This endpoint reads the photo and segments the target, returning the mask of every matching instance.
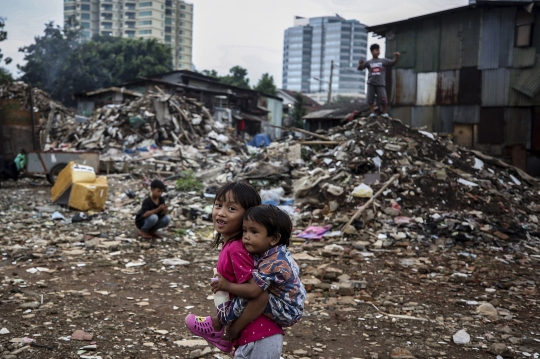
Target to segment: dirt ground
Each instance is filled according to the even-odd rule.
[[[50,203],[49,188],[42,180],[33,186],[26,182],[4,182],[0,192],[0,271],[2,278],[0,293],[0,329],[6,328],[10,333],[0,335],[0,358],[228,358],[224,354],[195,339],[185,327],[184,318],[189,312],[204,315],[214,312],[209,283],[218,253],[210,248],[211,222],[203,222],[194,229],[194,235],[179,230],[183,226],[177,223],[167,231],[167,239],[147,241],[137,237],[132,222],[116,212],[101,214],[90,222],[66,224],[51,221],[49,213],[39,213],[33,209],[37,204]],[[499,247],[466,240],[450,246],[435,237],[421,243],[410,243],[378,251],[359,250],[351,241],[298,242],[290,248],[292,253],[307,259],[298,259],[309,294],[303,319],[286,332],[282,357],[287,358],[466,358],[524,357],[538,358],[540,350],[540,314],[538,288],[540,262],[515,242]],[[334,285],[344,275],[360,284],[353,291],[345,292]],[[469,344],[454,344],[453,335],[464,328],[470,336]],[[91,341],[68,340],[77,329],[94,335]],[[498,313],[492,316],[479,313],[478,309],[484,301],[491,303]],[[163,265],[162,260],[179,257],[191,264],[177,266]],[[334,243],[344,249],[330,252],[323,250],[328,243]],[[97,350],[78,351],[83,346],[97,344]],[[30,345],[21,343],[21,338],[34,339]],[[76,211],[65,211],[64,216],[73,216]],[[529,243],[530,248],[540,247],[539,243]]]

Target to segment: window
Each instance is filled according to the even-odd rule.
[[[134,13],[126,13],[125,15],[127,19],[135,20],[134,19],[136,18],[136,14]]]
[[[183,52],[184,50],[184,48],[183,47],[179,47],[178,50],[179,52]]]
[[[101,35],[108,36],[112,36],[112,32],[110,31],[101,31]]]
[[[112,11],[113,9],[113,5],[107,4],[102,4],[102,10],[105,11]]]
[[[171,42],[171,35],[165,35],[164,39],[165,39],[166,42]]]
[[[180,39],[179,41],[180,43],[184,43],[184,39]]]
[[[182,10],[186,9],[186,6],[185,5],[181,5],[180,7]]]
[[[183,59],[183,55],[179,55],[178,58],[179,59]]]
[[[135,10],[136,6],[136,4],[132,3],[126,3],[125,6],[127,10]]]
[[[92,10],[89,8],[91,8],[90,5],[82,4],[81,6],[81,10],[84,11],[88,11]]]
[[[81,13],[81,20],[90,20],[90,14],[88,13]]]
[[[139,3],[139,7],[150,7],[152,6],[152,2],[150,1],[148,2],[143,2]]]
[[[166,26],[165,29],[165,33],[170,33],[172,32],[172,28],[170,26]]]
[[[181,35],[185,34],[185,31],[183,30],[179,30],[179,34]]]
[[[104,29],[112,29],[112,23],[106,22],[102,22],[101,25]]]
[[[183,64],[179,64],[179,68],[182,68],[183,66]]]
[[[127,36],[127,37],[131,38],[135,37],[135,31],[131,31],[127,30],[129,31],[125,31],[125,33]]]
[[[186,14],[182,13],[180,15],[181,18],[186,18]]]
[[[165,20],[165,24],[167,25],[171,25],[172,23],[172,18],[166,18]]]
[[[139,16],[152,16],[152,11],[141,11],[143,12],[139,12]]]
[[[142,21],[139,21],[139,25],[143,25],[141,26],[148,25],[152,25],[152,20],[146,20]]]
[[[90,29],[90,22],[81,22],[81,27],[84,29]]]
[[[64,11],[71,11],[76,9],[76,6],[74,5],[65,5],[64,7]]]
[[[515,47],[530,47],[532,44],[532,33],[534,21],[534,15],[526,11],[522,10],[518,10],[516,14],[516,20],[515,43]]]
[[[65,3],[69,2],[73,2],[75,0],[64,0]]]
[[[165,12],[165,14],[169,16],[172,15],[172,10],[170,9],[166,9]]]
[[[126,21],[125,24],[127,28],[135,28],[135,22],[130,21]]]
[[[139,34],[142,35],[147,34],[151,34],[152,32],[152,30],[150,29],[146,30],[139,30]]]
[[[185,26],[185,23],[181,21],[180,24],[180,26]]]
[[[89,31],[83,31],[82,33],[83,37],[87,38],[91,38],[89,37],[91,36]]]
[[[166,0],[165,3],[165,4],[167,7],[171,7],[172,5],[172,0]]]

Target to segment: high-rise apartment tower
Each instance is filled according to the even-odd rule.
[[[294,26],[285,30],[284,40],[283,69],[283,89],[302,92],[322,102],[325,102],[325,95],[328,91],[330,76],[331,64],[334,60],[334,66],[332,80],[332,95],[359,97],[363,95],[365,90],[365,71],[358,71],[356,68],[360,59],[366,59],[367,47],[367,32],[364,25],[356,20],[347,20],[337,15],[330,17],[323,17],[309,18],[295,17]]]
[[[95,34],[133,38],[156,39],[172,48],[174,69],[185,69],[192,70],[193,24],[193,5],[182,0],[64,0],[64,21],[74,16],[83,28],[84,39],[89,39]]]

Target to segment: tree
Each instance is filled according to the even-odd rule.
[[[203,70],[202,73],[203,75],[216,78],[217,79],[221,78],[220,77],[217,72],[218,71],[211,69],[213,70]]]
[[[8,83],[13,81],[13,78],[10,72],[6,69],[2,67],[0,67],[0,84]],[[0,42],[1,42],[7,39],[7,31],[3,30],[5,26],[5,22],[4,18],[0,18]],[[12,59],[8,57],[4,59],[4,61],[6,65],[10,63],[11,63]],[[0,48],[0,61],[2,60],[4,55],[2,53]]]
[[[94,36],[91,41],[81,44],[81,29],[73,19],[69,19],[64,27],[56,26],[51,22],[46,25],[44,36],[35,38],[35,43],[18,50],[25,54],[26,65],[17,67],[25,74],[20,79],[48,92],[55,99],[67,105],[74,105],[72,94],[121,84],[127,80],[156,73],[170,71],[172,67],[171,50],[166,45],[158,43],[157,40],[130,39],[106,36]]]
[[[240,66],[234,66],[229,70],[229,74],[220,78],[220,81],[227,84],[240,87],[249,89],[250,87],[249,82],[249,78],[247,78],[248,70]]]
[[[303,96],[299,91],[295,96],[295,102],[293,107],[292,116],[293,126],[299,128],[304,128],[303,123],[303,118],[306,114],[307,112],[305,106],[305,101]]]
[[[275,96],[277,96],[278,92],[277,88],[274,82],[274,78],[267,73],[264,73],[258,83],[254,88],[255,90],[268,94]]]

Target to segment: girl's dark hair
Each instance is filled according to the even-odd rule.
[[[244,220],[249,220],[254,221],[262,225],[266,228],[268,236],[275,236],[280,235],[280,240],[278,245],[285,245],[287,248],[290,244],[290,239],[292,232],[292,222],[290,216],[284,211],[273,205],[261,205],[259,206],[253,207],[246,211],[244,216]]]
[[[217,201],[224,202],[228,193],[231,193],[234,201],[241,205],[245,211],[252,207],[261,205],[261,198],[256,189],[249,184],[244,182],[235,181],[224,185],[217,191],[214,203]],[[222,236],[218,233],[213,243],[213,248],[217,248],[222,241]],[[231,238],[237,239],[241,239],[242,235],[242,229],[241,227],[236,235]]]

